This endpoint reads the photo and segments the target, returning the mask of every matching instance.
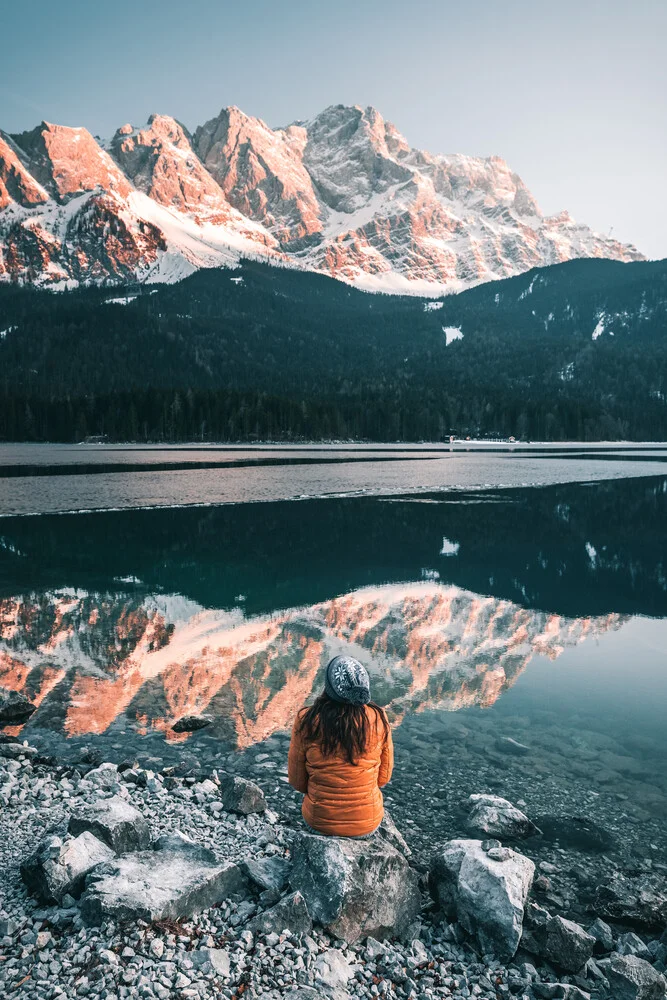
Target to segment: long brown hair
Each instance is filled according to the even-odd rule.
[[[388,723],[384,710],[374,702],[370,702],[365,705],[337,702],[323,692],[305,712],[300,721],[300,734],[305,742],[319,742],[324,756],[332,756],[340,750],[344,752],[350,764],[356,764],[367,748],[371,737],[371,721],[365,708],[372,709],[382,725],[385,735],[388,731]]]

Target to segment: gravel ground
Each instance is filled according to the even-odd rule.
[[[213,850],[219,859],[242,861],[252,857],[287,856],[291,830],[300,825],[299,798],[286,783],[287,734],[278,734],[242,754],[225,754],[211,748],[199,733],[182,746],[132,752],[129,763],[140,763],[143,788],[120,778],[110,787],[98,787],[85,773],[104,759],[120,760],[129,747],[71,746],[66,764],[15,746],[0,745],[0,781],[0,995],[36,998],[146,998],[277,996],[314,987],[302,1000],[331,994],[428,1000],[433,997],[548,1000],[553,997],[610,997],[604,955],[590,961],[583,975],[566,975],[520,950],[509,966],[478,953],[459,926],[442,922],[425,893],[421,930],[412,942],[380,944],[369,939],[351,947],[317,929],[301,940],[287,934],[252,935],[246,924],[263,904],[257,900],[217,906],[189,921],[84,927],[75,901],[66,898],[62,907],[43,907],[25,893],[18,866],[30,855],[45,832],[63,822],[75,807],[116,792],[128,798],[148,820],[153,836],[178,829]],[[412,716],[396,733],[398,765],[386,798],[393,816],[414,852],[413,864],[424,873],[434,846],[465,832],[462,803],[472,791],[505,795],[537,821],[542,814],[585,815],[613,838],[612,849],[592,851],[551,839],[533,838],[518,848],[536,862],[540,876],[535,901],[588,927],[594,919],[593,889],[608,872],[646,872],[665,879],[665,824],[660,797],[666,776],[618,775],[618,782],[608,781],[609,763],[630,769],[627,756],[605,742],[577,744],[574,730],[546,733],[540,745],[535,734],[509,721],[507,733],[530,744],[530,753],[516,755],[498,747],[498,725],[476,726],[473,740],[462,714],[444,721],[435,741],[432,720]],[[250,777],[262,786],[270,809],[262,815],[238,816],[225,812],[209,779],[218,769]],[[614,927],[614,946],[646,958],[661,972],[667,960],[667,932],[622,939],[631,927]],[[209,949],[221,950],[217,969],[203,963]]]

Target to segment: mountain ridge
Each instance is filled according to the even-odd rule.
[[[333,105],[309,120],[275,129],[231,106],[191,132],[169,115],[151,115],[146,126],[122,125],[108,143],[98,142],[86,129],[43,123],[34,129],[10,136],[0,131],[0,280],[62,288],[83,284],[175,282],[201,267],[229,266],[245,255],[324,273],[371,290],[433,295],[577,257],[605,257],[627,261],[643,259],[637,248],[596,234],[564,213],[545,217],[524,182],[501,158],[435,154],[411,148],[400,132],[373,107]]]

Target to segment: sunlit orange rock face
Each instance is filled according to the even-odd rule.
[[[72,736],[106,732],[110,727],[130,725],[167,733],[180,715],[207,711],[216,719],[212,731],[234,747],[248,746],[290,725],[297,708],[321,689],[324,668],[330,657],[344,651],[360,658],[371,672],[375,697],[386,705],[395,723],[406,714],[436,708],[451,710],[472,706],[489,707],[508,689],[536,655],[556,659],[565,648],[623,624],[622,616],[610,615],[593,619],[568,619],[522,608],[508,602],[433,583],[366,588],[307,608],[281,612],[269,617],[244,618],[241,613],[201,609],[178,597],[152,598],[84,593],[43,595],[0,602],[0,685],[22,691],[40,706],[28,725],[56,725]]]
[[[90,133],[84,128],[71,128],[44,122],[33,130],[14,137],[16,142],[27,158],[33,175],[59,202],[64,203],[76,194],[97,189],[108,192],[115,191],[122,197],[129,195],[132,188],[128,180],[110,156],[99,145]]]
[[[145,128],[135,129],[129,124],[122,127],[116,132],[110,147],[115,158],[136,187],[161,204],[185,211],[198,207],[221,213],[223,219],[230,215],[230,207],[220,189],[193,151],[185,129],[171,117],[153,115]]]
[[[46,192],[31,175],[21,158],[18,148],[11,140],[0,131],[0,210],[7,208],[12,202],[23,207],[29,207],[40,204],[48,200],[48,196]]]
[[[229,200],[239,211],[265,225],[287,249],[305,238],[321,230],[321,207],[310,176],[303,162],[307,135],[305,129],[296,125],[274,131],[259,119],[249,117],[235,107],[222,109],[219,116],[197,129],[194,138],[195,148],[207,169],[220,186]]]

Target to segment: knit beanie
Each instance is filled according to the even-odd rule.
[[[371,700],[369,675],[364,666],[353,657],[341,655],[333,658],[327,666],[325,677],[325,691],[328,696],[337,702],[358,705],[367,704]]]

